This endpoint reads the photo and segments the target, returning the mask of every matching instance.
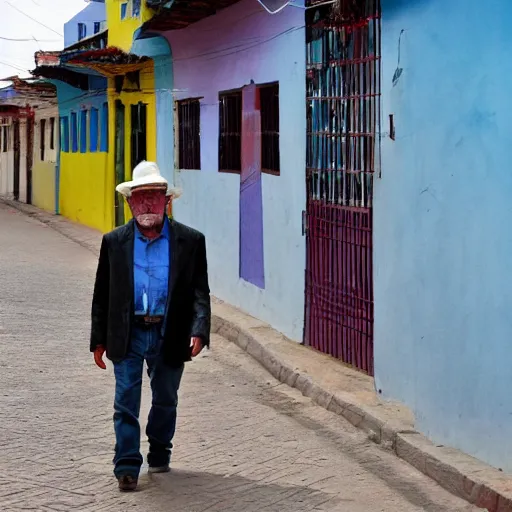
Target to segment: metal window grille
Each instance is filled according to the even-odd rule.
[[[55,118],[53,117],[51,118],[50,119],[50,149],[55,149]]]
[[[262,171],[273,174],[279,174],[280,170],[279,123],[280,125],[279,112],[279,84],[275,83],[259,87],[260,108],[261,122],[261,161]]]
[[[312,27],[309,32],[307,97],[308,103],[308,179],[314,199],[345,206],[372,207],[373,178],[375,167],[375,140],[379,120],[380,92],[379,74],[377,68],[380,36],[377,0],[364,0],[355,12],[352,2],[342,0],[340,10],[339,19],[327,25]]]
[[[8,126],[4,126],[3,129],[3,152],[7,152],[8,150]]]
[[[44,161],[45,157],[45,145],[46,125],[46,121],[47,120],[44,119],[40,120],[40,157],[41,161]]]
[[[201,168],[200,149],[200,99],[194,99],[192,100],[185,100],[177,102],[178,116],[178,137],[179,159],[179,169],[193,169],[198,170]]]
[[[219,96],[220,115],[219,146],[219,171],[241,173],[241,140],[242,118],[242,92],[240,91],[221,93]]]

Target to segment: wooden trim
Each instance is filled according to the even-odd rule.
[[[218,172],[226,173],[231,174],[236,174],[240,175],[241,174],[241,170],[231,170],[219,169]]]
[[[264,175],[265,174],[276,176],[280,176],[280,171],[267,169],[261,169],[261,171]]]

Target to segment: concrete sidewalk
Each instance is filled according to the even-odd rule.
[[[414,429],[414,419],[412,413],[402,405],[381,401],[374,387],[373,379],[348,367],[334,359],[290,341],[266,324],[219,300],[214,298],[212,331],[235,343],[263,365],[275,378],[297,389],[319,405],[345,418],[352,424],[366,432],[371,440],[390,450],[454,494],[490,512],[512,512],[512,478],[497,470],[455,449],[434,445]],[[101,233],[22,203],[1,200],[6,204],[29,215],[96,254],[100,252]]]

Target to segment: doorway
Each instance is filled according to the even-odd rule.
[[[116,100],[115,105],[115,173],[115,187],[126,180],[125,175],[125,106],[120,100]],[[124,208],[124,202],[118,193],[114,190],[115,198],[115,225],[120,226],[125,223]]]

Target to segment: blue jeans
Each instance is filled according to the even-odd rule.
[[[139,419],[144,359],[147,363],[152,392],[152,405],[149,415],[146,432],[150,445],[148,460],[150,466],[158,467],[169,464],[176,423],[178,396],[178,391],[184,367],[173,368],[166,365],[161,356],[162,337],[158,326],[143,328],[133,326],[130,351],[122,361],[114,364],[114,370],[116,382],[114,410],[114,425],[116,437],[114,464],[114,473],[118,478],[123,475],[138,477],[143,458],[140,452],[140,430]]]

